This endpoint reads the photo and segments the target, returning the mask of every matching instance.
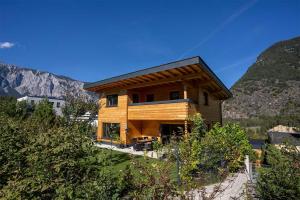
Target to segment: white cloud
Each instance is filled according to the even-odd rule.
[[[0,42],[0,49],[12,48],[15,44],[10,42]]]
[[[238,60],[235,62],[229,65],[219,69],[218,69],[214,71],[218,73],[222,72],[235,68],[243,66],[247,63],[247,64],[251,61],[255,62],[256,57],[255,55],[251,55],[253,56],[246,57],[242,59]]]
[[[252,7],[256,4],[258,0],[252,0],[243,5],[242,7],[237,10],[231,15],[227,18],[218,26],[213,30],[211,32],[194,46],[187,50],[183,53],[180,55],[179,59],[181,59],[190,53],[197,49],[205,43],[212,38],[223,29],[231,23],[241,15]]]

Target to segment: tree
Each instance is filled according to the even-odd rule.
[[[243,166],[244,156],[247,154],[252,154],[252,150],[247,138],[246,134],[237,124],[228,124],[222,127],[218,124],[214,125],[210,131],[206,132],[204,131],[205,127],[203,119],[199,116],[193,116],[191,135],[185,139],[180,143],[181,173],[182,179],[187,182],[190,182],[194,177],[201,176],[206,173],[212,173],[217,174],[221,171],[220,178],[224,171],[235,172]]]
[[[22,129],[22,122],[16,122],[4,115],[0,115],[0,164],[1,162],[0,169],[0,190],[5,186],[12,177],[16,177],[23,173],[23,169],[25,168],[26,164],[22,150],[28,143],[28,137],[27,132]]]
[[[261,199],[267,200],[276,199],[289,199],[293,200],[299,199],[300,193],[300,154],[298,149],[294,146],[287,145],[283,148],[279,149],[272,145],[268,145],[266,149],[266,156],[267,164],[269,164],[269,167],[263,168],[260,169],[257,184],[257,190]]]
[[[23,146],[18,141],[22,141],[22,137],[28,131],[19,128],[11,131],[6,131],[5,136],[10,137],[8,133],[16,133],[8,141],[12,141],[6,145],[5,141],[1,137],[1,145],[5,147],[1,149],[1,153],[6,156],[1,156],[1,161],[7,164],[1,167],[1,175],[4,173],[7,181],[1,183],[3,187],[0,193],[4,197],[10,199],[110,199],[119,195],[118,182],[115,177],[111,177],[108,171],[108,155],[94,145],[90,138],[86,137],[86,133],[81,132],[82,129],[74,123],[72,126],[64,127],[53,127],[46,130],[30,130],[30,132],[35,131],[39,133],[26,135],[25,139],[27,142]],[[11,154],[7,145],[13,144],[15,141],[17,146]],[[10,130],[14,127],[4,127],[4,130]],[[18,164],[21,158],[23,165]],[[10,170],[10,166],[16,166]],[[32,128],[30,125],[26,127]],[[13,172],[16,171],[20,173]]]
[[[1,113],[10,117],[14,117],[16,109],[16,102],[17,102],[16,98],[12,97],[2,96],[0,96],[0,113]]]
[[[67,96],[66,100],[65,105],[62,110],[65,117],[70,118],[70,116],[77,117],[86,113],[86,112],[90,112],[91,114],[95,116],[96,115],[98,111],[98,107],[96,103],[91,100],[83,99],[85,98],[81,97],[76,98],[72,96]]]
[[[53,126],[56,116],[54,111],[53,108],[52,103],[47,100],[49,99],[45,99],[41,101],[35,106],[35,109],[32,115],[32,118],[40,128],[45,130],[50,127]]]

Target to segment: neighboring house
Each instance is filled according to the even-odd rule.
[[[98,115],[94,116],[89,112],[86,112],[86,113],[82,115],[75,118],[75,121],[87,121],[93,126],[97,127],[98,125]],[[73,120],[74,120],[74,118],[71,114],[70,118]]]
[[[222,101],[231,97],[231,93],[205,63],[199,56],[149,68],[84,85],[84,89],[95,92],[100,94],[99,105],[97,141],[109,142],[112,132],[115,143],[132,144],[136,137],[156,137],[164,142],[164,140],[168,140],[173,133],[179,133],[181,128],[183,133],[188,133],[188,118],[197,113],[201,113],[209,129],[216,122],[222,123],[222,112],[221,107]]]
[[[53,109],[57,115],[62,115],[62,108],[65,104],[65,101],[63,99],[51,97],[32,96],[23,96],[25,97],[18,98],[17,101],[26,101],[27,103],[32,105],[37,104],[41,101],[47,98],[50,103],[52,103],[53,107]]]
[[[268,132],[268,141],[269,143],[274,145],[279,148],[283,147],[285,144],[286,143],[292,144],[292,145],[296,146],[299,150],[300,152],[300,133],[298,132]]]

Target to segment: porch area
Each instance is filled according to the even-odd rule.
[[[183,120],[179,121],[145,120],[128,120],[128,128],[127,139],[128,143],[134,146],[137,145],[137,149],[139,149],[139,143],[142,149],[152,150],[151,143],[156,142],[156,141],[165,144],[169,143],[172,136],[182,137],[188,129],[187,122]]]

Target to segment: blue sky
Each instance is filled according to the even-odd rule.
[[[149,0],[135,0],[120,1],[108,0],[88,1],[54,0],[50,1],[12,0],[0,0],[0,60],[6,63],[15,64],[71,77],[80,80],[90,82],[133,71],[197,55],[201,56],[212,69],[228,87],[240,78],[263,50],[278,41],[300,36],[300,0],[252,0],[246,1],[238,0],[192,1],[184,0],[180,1],[172,0],[159,1]]]

